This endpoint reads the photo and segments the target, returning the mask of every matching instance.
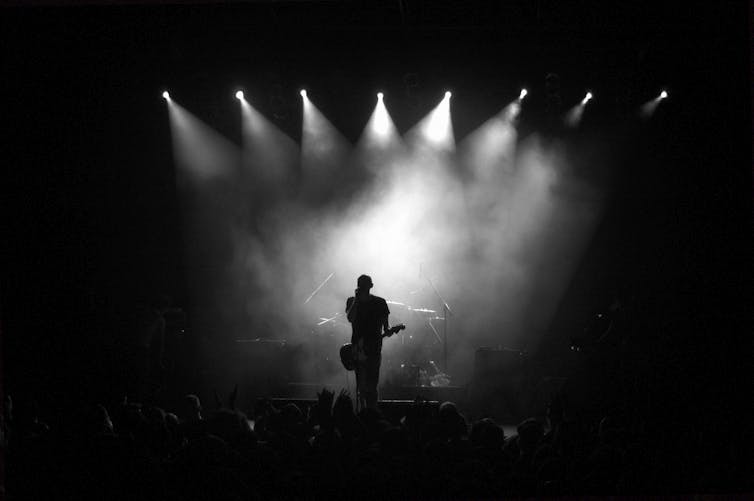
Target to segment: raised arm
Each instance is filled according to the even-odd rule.
[[[347,318],[352,324],[356,316],[358,307],[358,303],[355,299],[355,297],[349,297],[347,300],[346,308]]]

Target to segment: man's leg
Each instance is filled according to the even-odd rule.
[[[356,397],[355,401],[356,405],[356,411],[358,412],[365,407],[365,396],[366,374],[366,363],[362,361],[358,361],[355,366],[354,370],[356,379]]]
[[[365,379],[363,387],[364,391],[363,397],[367,407],[375,409],[377,408],[378,395],[377,389],[379,380],[379,373],[381,361],[381,356],[377,355],[376,357],[369,357],[366,361],[364,379]]]

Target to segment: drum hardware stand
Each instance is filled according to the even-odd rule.
[[[420,274],[425,278],[436,295],[442,304],[443,308],[443,316],[442,316],[444,324],[443,329],[443,367],[447,374],[448,369],[447,350],[448,315],[454,315],[453,311],[436,288],[430,278],[422,273],[421,267],[420,270]]]

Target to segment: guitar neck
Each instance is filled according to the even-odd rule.
[[[388,337],[406,328],[404,324],[399,324],[389,328],[388,331],[382,334],[382,337]]]

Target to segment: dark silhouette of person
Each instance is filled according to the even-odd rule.
[[[157,295],[148,302],[136,305],[132,314],[132,319],[129,323],[124,353],[128,369],[127,394],[130,401],[143,402],[152,398],[162,385],[162,378],[164,370],[163,360],[165,345],[165,335],[166,325],[165,314],[170,308],[170,298],[163,295]]]
[[[356,354],[356,363],[355,367],[357,391],[357,401],[360,407],[376,408],[378,396],[377,389],[381,359],[381,353],[383,333],[387,334],[389,330],[388,322],[389,310],[385,299],[371,294],[370,291],[373,286],[372,278],[367,275],[361,275],[357,281],[357,288],[354,296],[347,299],[346,308],[347,317],[352,326],[352,335],[351,342],[355,348]]]

